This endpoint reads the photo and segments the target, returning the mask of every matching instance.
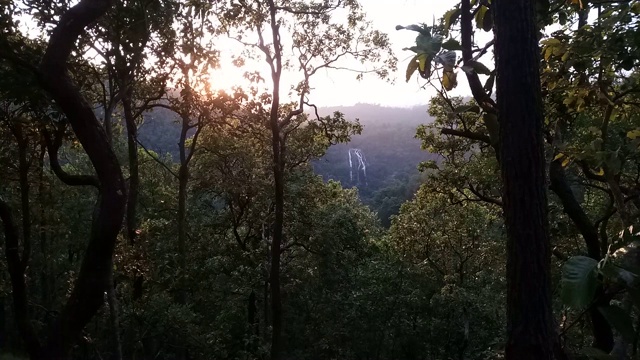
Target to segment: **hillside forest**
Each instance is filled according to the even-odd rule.
[[[400,24],[394,29],[378,29],[358,0],[48,0],[0,0],[0,360],[50,359],[493,360],[639,359],[640,313],[640,157],[640,0],[455,0],[446,12],[421,24]],[[324,71],[393,82],[396,73],[434,97],[413,108],[384,108],[356,98],[357,106],[334,107],[314,101],[314,80]],[[232,89],[216,87],[216,74],[224,70],[223,52],[233,48],[232,67],[241,74]],[[388,31],[406,34],[403,53],[393,52]]]

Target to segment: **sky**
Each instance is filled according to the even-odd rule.
[[[395,30],[396,25],[405,25],[421,23],[431,24],[459,2],[455,0],[359,0],[375,29],[388,34],[394,52],[398,60],[398,70],[391,74],[389,81],[381,80],[374,74],[365,75],[364,80],[356,80],[356,74],[348,71],[330,70],[320,71],[311,78],[312,91],[309,97],[310,102],[322,107],[335,106],[346,106],[361,103],[376,104],[393,107],[408,107],[424,105],[436,94],[435,90],[425,85],[426,81],[418,78],[417,74],[407,83],[405,79],[405,69],[413,53],[402,48],[413,46],[417,32]],[[209,74],[209,81],[213,88],[229,90],[236,85],[242,86],[244,69],[239,69],[230,64],[232,55],[238,53],[239,48],[238,43],[228,39],[216,40],[216,46],[227,60],[221,63],[222,68]],[[459,74],[459,86],[449,94],[467,96],[470,92],[463,76]],[[22,25],[26,33],[38,32],[34,22],[26,18]],[[290,83],[297,83],[301,78],[297,77],[291,79]],[[267,66],[263,63],[257,66]],[[281,97],[287,95],[281,93]]]
[[[312,77],[311,82],[312,91],[309,97],[309,101],[319,106],[346,106],[361,103],[376,104],[393,107],[408,107],[424,105],[436,94],[435,90],[425,85],[427,81],[418,78],[417,74],[407,83],[405,79],[405,69],[413,53],[401,49],[413,46],[417,32],[395,30],[396,25],[406,25],[418,23],[431,23],[456,5],[457,1],[453,0],[360,0],[369,20],[373,23],[374,28],[389,35],[393,50],[398,60],[398,70],[390,75],[393,82],[382,80],[373,74],[365,75],[364,80],[356,81],[356,73],[337,70],[322,70]],[[242,75],[242,71],[232,69],[223,65],[223,69],[211,74],[213,87],[231,88]],[[449,93],[453,95],[468,95],[470,92],[463,78],[459,73],[459,86]],[[233,45],[229,45],[229,51],[233,53]]]
[[[370,103],[388,106],[407,107],[426,104],[435,94],[434,89],[422,88],[425,82],[417,80],[417,75],[407,83],[405,79],[405,71],[407,64],[413,53],[402,49],[413,45],[417,34],[412,31],[395,31],[396,25],[406,25],[418,23],[432,23],[434,19],[438,19],[448,10],[454,6],[458,1],[446,0],[360,0],[369,18],[377,29],[388,34],[395,54],[398,59],[398,70],[390,76],[396,80],[391,84],[379,79],[373,75],[367,76],[361,81],[357,81],[354,74],[334,71],[323,74],[322,78],[313,81],[318,81],[311,96],[319,102],[332,106],[339,105],[352,105],[356,103]],[[463,92],[464,81],[460,81],[461,88],[453,92]]]

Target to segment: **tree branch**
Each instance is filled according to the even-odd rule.
[[[64,127],[60,127],[59,131],[55,134],[55,139],[51,140],[51,136],[47,130],[43,128],[43,133],[49,157],[50,166],[55,175],[64,183],[70,186],[92,186],[98,189],[100,185],[97,178],[91,175],[73,175],[68,173],[63,170],[59,162],[58,155],[59,148],[61,147]]]

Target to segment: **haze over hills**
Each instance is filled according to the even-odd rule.
[[[314,171],[326,180],[333,179],[341,182],[344,187],[358,187],[361,200],[378,213],[384,225],[388,225],[388,218],[397,212],[401,204],[413,195],[422,180],[416,166],[421,162],[434,157],[420,148],[420,140],[415,138],[416,128],[420,125],[431,121],[427,112],[427,106],[407,108],[387,107],[369,104],[357,104],[352,106],[346,106],[319,108],[319,115],[325,116],[337,111],[344,113],[347,119],[358,119],[363,126],[362,134],[354,136],[348,144],[340,144],[332,146],[323,157],[313,163]],[[170,153],[175,160],[178,153],[179,126],[175,123],[176,115],[165,109],[158,109],[146,115],[145,120],[139,131],[139,139],[147,148],[162,154]],[[360,164],[356,151],[363,158]],[[350,149],[352,158],[350,168],[349,157]]]

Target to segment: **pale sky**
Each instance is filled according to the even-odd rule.
[[[360,0],[369,18],[377,29],[388,34],[394,51],[398,59],[398,71],[391,76],[396,79],[394,84],[388,84],[372,75],[366,76],[364,80],[360,81],[355,80],[355,75],[348,73],[331,71],[318,81],[313,92],[310,97],[328,105],[351,105],[357,103],[370,103],[388,106],[404,106],[425,105],[435,93],[431,88],[421,89],[425,81],[418,82],[417,74],[407,83],[405,79],[405,72],[408,60],[413,56],[413,52],[401,50],[405,47],[413,46],[417,33],[412,31],[395,31],[395,25],[407,25],[417,23],[432,23],[434,18],[438,19],[448,10],[455,6],[458,1],[446,0]],[[465,81],[460,77],[460,88],[453,92],[466,92],[463,88]]]
[[[416,75],[407,83],[405,79],[405,70],[409,59],[413,56],[413,52],[401,50],[405,47],[413,46],[417,33],[412,31],[396,31],[395,26],[422,23],[430,24],[459,2],[455,0],[360,0],[369,20],[373,23],[374,28],[389,35],[393,50],[398,60],[398,70],[390,76],[395,80],[393,84],[380,79],[373,74],[366,75],[362,81],[355,80],[356,74],[351,72],[335,70],[319,71],[311,80],[312,93],[308,96],[312,103],[322,107],[329,106],[352,105],[358,103],[380,104],[385,106],[408,107],[427,104],[430,98],[436,94],[431,87],[421,88],[427,83]],[[214,88],[229,89],[234,85],[243,85],[242,75],[245,70],[237,69],[230,65],[231,55],[238,52],[238,43],[228,39],[218,39],[215,46],[222,52],[222,57],[227,57],[227,61],[223,61],[222,68],[209,74],[210,82]],[[458,87],[449,93],[453,95],[468,95],[470,91],[461,72],[458,76]],[[21,26],[26,33],[37,32],[35,24],[26,17]],[[291,83],[297,83],[301,78],[292,78]],[[267,66],[261,63],[257,67]],[[34,25],[32,30],[28,24]],[[286,89],[287,85],[280,87]],[[286,97],[285,93],[280,97]],[[491,68],[491,64],[486,64]]]
[[[405,79],[405,71],[408,61],[414,54],[409,51],[403,51],[402,48],[413,46],[417,33],[412,31],[395,31],[396,25],[406,25],[418,23],[430,24],[441,17],[445,12],[455,6],[458,1],[452,0],[360,0],[368,18],[376,29],[388,34],[395,54],[398,59],[398,70],[390,76],[396,80],[393,84],[383,81],[373,74],[366,75],[362,81],[356,80],[356,74],[348,71],[333,70],[319,71],[311,80],[312,93],[308,96],[311,102],[321,107],[328,106],[352,105],[358,103],[380,104],[385,106],[408,107],[427,104],[430,98],[435,95],[435,91],[429,86],[421,88],[427,81],[418,78],[417,74],[407,83]],[[211,82],[214,87],[229,88],[241,78],[242,71],[223,65],[223,69],[211,74]],[[469,95],[469,91],[463,74],[458,74],[459,86],[449,93],[455,95]],[[226,48],[228,54],[233,53],[236,46],[219,39],[218,44],[224,56]],[[258,63],[258,68],[266,65]],[[301,78],[295,77],[296,83]],[[491,68],[491,64],[486,64]]]

